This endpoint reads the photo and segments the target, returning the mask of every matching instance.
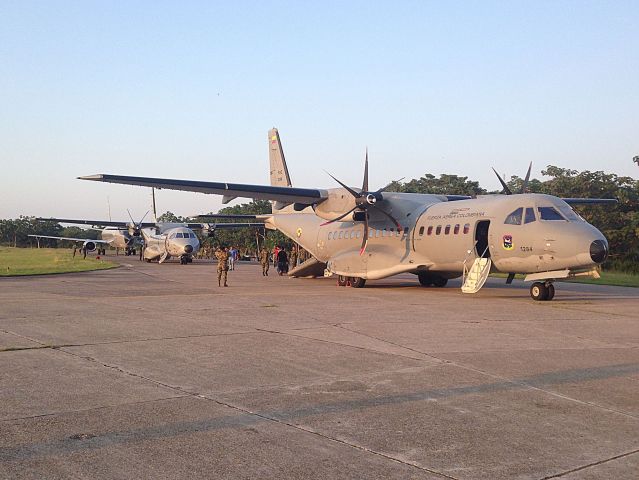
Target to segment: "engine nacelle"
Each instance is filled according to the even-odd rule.
[[[347,190],[340,188],[338,189],[332,189],[328,190],[328,198],[315,207],[315,214],[324,219],[328,220],[332,220],[355,207],[355,198]],[[352,213],[345,217],[344,217],[342,221],[353,221]]]
[[[85,241],[83,245],[83,248],[87,251],[92,252],[96,250],[97,246],[97,245],[95,242],[91,241]]]

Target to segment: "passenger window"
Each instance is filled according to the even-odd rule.
[[[339,231],[339,233],[338,238],[341,239],[343,238],[343,231]]]
[[[518,208],[518,209],[509,214],[506,218],[504,222],[505,224],[516,225],[521,225],[522,221],[523,212],[523,208]]]
[[[433,230],[433,226],[431,226],[433,225],[429,226],[427,231],[427,235],[432,235]]]
[[[328,240],[331,240],[332,238],[332,232],[329,232],[328,235]]]
[[[359,230],[355,232],[355,236],[358,240],[361,237],[361,233]]]
[[[551,207],[538,207],[538,212],[539,210],[541,220],[548,220],[552,221],[557,220],[565,220],[561,215],[555,208]]]
[[[425,226],[421,226],[419,230],[419,234],[421,237],[424,233]],[[430,233],[430,229],[433,227],[429,227],[429,235]]]
[[[525,215],[524,223],[526,224],[534,222],[536,220],[533,208],[526,208]]]
[[[463,232],[464,234],[468,234],[470,230],[470,224],[465,224],[464,227]]]
[[[439,224],[436,228],[436,235],[440,235],[441,234],[442,226],[440,225]]]
[[[459,234],[460,229],[460,225],[458,224],[456,224],[454,228],[454,234]]]
[[[449,235],[450,234],[450,230],[451,226],[450,225],[446,225],[445,230],[445,235]]]
[[[371,228],[370,230],[369,228],[369,237],[372,237],[370,238],[374,237],[374,234],[375,230]]]
[[[380,236],[380,231],[381,230],[377,229],[375,231],[375,237],[379,238]]]

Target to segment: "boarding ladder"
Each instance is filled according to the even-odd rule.
[[[480,257],[475,258],[470,268],[467,266],[468,256],[464,259],[463,268],[463,281],[461,289],[463,293],[477,293],[482,288],[486,281],[490,272],[492,262],[490,258],[484,257],[488,250],[488,246],[486,248]],[[473,251],[471,250],[469,254]]]

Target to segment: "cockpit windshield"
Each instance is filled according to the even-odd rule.
[[[538,207],[538,211],[540,216],[540,219],[550,221],[561,220],[565,221],[566,220],[554,207],[547,206],[543,207]]]
[[[509,214],[506,218],[504,222],[505,224],[516,225],[521,225],[522,221],[523,212],[523,208],[518,208],[518,209]]]

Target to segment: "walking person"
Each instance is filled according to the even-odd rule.
[[[228,287],[227,280],[229,265],[228,267],[229,256],[228,251],[226,247],[222,248],[218,247],[215,252],[215,256],[218,262],[217,267],[218,282],[218,286],[221,287],[222,285],[222,277],[224,281],[224,287]]]
[[[231,247],[231,248],[228,253],[229,253],[229,268],[230,270],[234,270],[237,252],[238,251],[234,248],[236,247]]]
[[[270,264],[269,252],[268,251],[265,247],[262,247],[261,251],[259,253],[259,261],[262,267],[262,272],[263,276],[268,276],[268,272]]]
[[[277,257],[277,269],[280,276],[288,272],[288,256],[285,249],[281,248],[278,252]]]

